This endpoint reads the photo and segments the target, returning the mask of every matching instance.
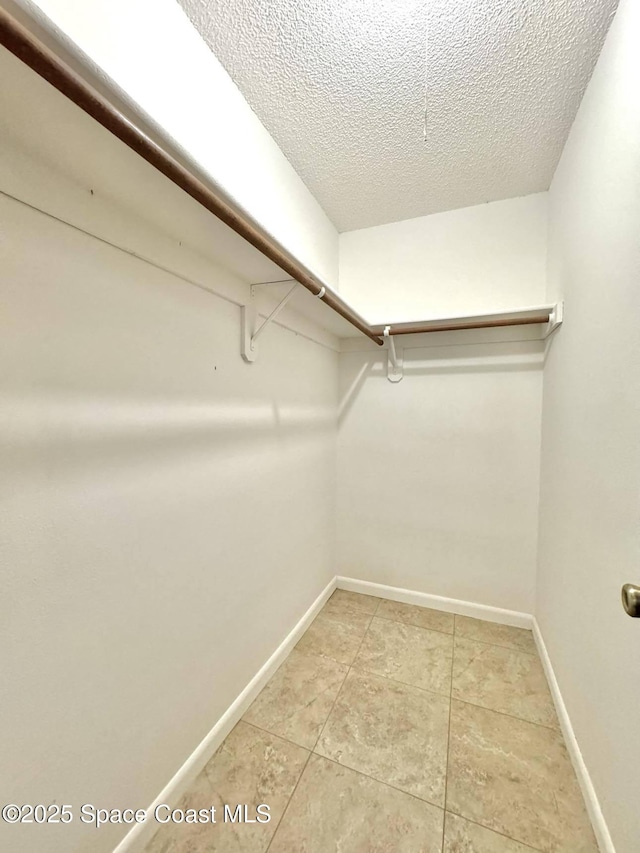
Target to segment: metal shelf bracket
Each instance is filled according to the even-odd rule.
[[[241,323],[242,331],[241,352],[243,359],[249,364],[256,360],[258,352],[257,341],[267,327],[278,315],[283,309],[299,286],[296,281],[293,286],[258,328],[255,328],[257,320],[257,311],[254,288],[262,285],[252,285],[249,304],[241,307]]]
[[[401,348],[396,349],[395,342],[391,333],[391,325],[385,326],[383,334],[387,344],[388,357],[387,362],[387,377],[390,382],[396,383],[402,380],[403,376],[403,353]]]

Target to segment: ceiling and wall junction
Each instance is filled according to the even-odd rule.
[[[303,180],[341,232],[547,190],[618,0],[339,0],[178,0]]]

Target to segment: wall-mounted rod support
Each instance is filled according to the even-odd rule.
[[[55,52],[4,9],[0,8],[0,43],[33,70],[135,152],[289,275],[378,345],[383,346],[382,338],[371,330],[369,324],[333,290],[296,258],[234,199],[173,139],[121,91],[118,98],[127,102],[127,109],[134,118],[134,122],[76,71],[67,65]],[[87,65],[86,57],[78,50],[74,58],[91,79],[94,73]],[[105,76],[100,83],[117,92],[117,86]],[[141,128],[150,128],[154,138],[163,140],[161,145]],[[46,34],[59,41],[57,33],[52,30]],[[66,44],[60,52],[72,50]]]
[[[60,34],[53,27],[47,29],[46,37],[82,70],[82,74],[73,69],[52,49],[4,9],[0,8],[0,43],[18,58],[160,172],[325,304],[379,346],[383,345],[385,325],[371,325],[342,298],[294,256],[211,177],[193,158],[105,75],[98,76],[82,52],[68,43],[63,44]],[[387,339],[397,335],[536,324],[546,324],[545,338],[562,323],[562,302],[557,305],[492,314],[392,324]],[[243,339],[249,343],[250,309],[243,309]],[[243,355],[252,361],[250,346],[243,344]],[[401,367],[402,356],[396,353],[396,368]],[[34,22],[34,29],[41,27],[41,22]],[[124,105],[122,111],[113,101]]]
[[[396,351],[396,345],[391,332],[391,325],[385,325],[383,332],[384,339],[387,341],[388,356],[387,371],[387,378],[392,382],[399,382],[403,376],[403,356]]]
[[[389,351],[389,355],[393,368],[397,368],[397,358],[395,344],[393,338],[390,333],[391,326],[387,325],[384,329],[383,335],[387,341]]]
[[[564,303],[561,301],[554,305],[549,317],[547,325],[542,338],[547,338],[563,323],[563,313]]]
[[[298,286],[297,281],[293,286],[254,333],[251,338],[250,345],[251,349],[254,350],[258,339],[262,334],[265,329],[278,315],[283,309],[287,303],[291,299]]]

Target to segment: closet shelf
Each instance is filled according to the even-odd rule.
[[[395,384],[403,379],[403,355],[402,348],[396,346],[392,336],[396,335],[428,333],[526,325],[544,325],[542,338],[546,338],[561,325],[563,318],[563,301],[553,304],[478,315],[469,315],[420,321],[372,326],[373,331],[382,334],[387,343],[387,379]]]
[[[391,340],[396,335],[535,324],[546,324],[545,337],[562,323],[562,303],[499,313],[400,323],[370,324],[332,288],[315,275],[269,233],[245,210],[173,140],[169,139],[150,117],[127,99],[126,103],[131,115],[126,115],[106,96],[84,78],[83,73],[92,74],[84,56],[67,45],[60,45],[58,35],[47,33],[64,56],[70,50],[82,73],[73,68],[53,49],[4,9],[0,9],[0,43],[161,173],[260,252],[313,295],[379,346],[386,341],[395,356]],[[248,361],[255,361],[255,343],[264,328],[289,299],[288,295],[260,329],[245,329],[243,356]],[[392,373],[398,375],[400,368],[399,358],[393,358]],[[100,87],[107,90],[116,85],[101,77]],[[158,139],[152,139],[144,130],[145,126],[151,128]],[[117,102],[124,94],[115,92]],[[243,313],[248,317],[250,313],[247,307]]]
[[[385,335],[385,330],[388,329],[387,335],[419,334],[443,331],[451,331],[525,325],[546,324],[545,338],[562,323],[563,311],[563,302],[558,303],[499,312],[487,314],[465,315],[427,320],[372,325],[371,329],[377,335]]]

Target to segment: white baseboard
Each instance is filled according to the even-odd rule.
[[[599,848],[602,853],[615,853],[615,849],[591,779],[575,735],[572,724],[558,684],[548,652],[537,621],[534,617],[533,624],[533,633],[540,657],[554,702],[565,741],[585,802]]]
[[[114,850],[113,853],[137,853],[142,850],[160,826],[151,817],[155,808],[163,802],[174,807],[179,800],[265,685],[290,652],[337,586],[335,576],[317,598],[283,641],[213,727],[147,809],[148,818],[144,823],[136,824]]]
[[[456,599],[448,598],[430,594],[346,577],[337,576],[337,588],[430,608],[461,615],[473,617],[511,626],[531,629],[533,624],[533,616],[527,613],[494,607]]]

